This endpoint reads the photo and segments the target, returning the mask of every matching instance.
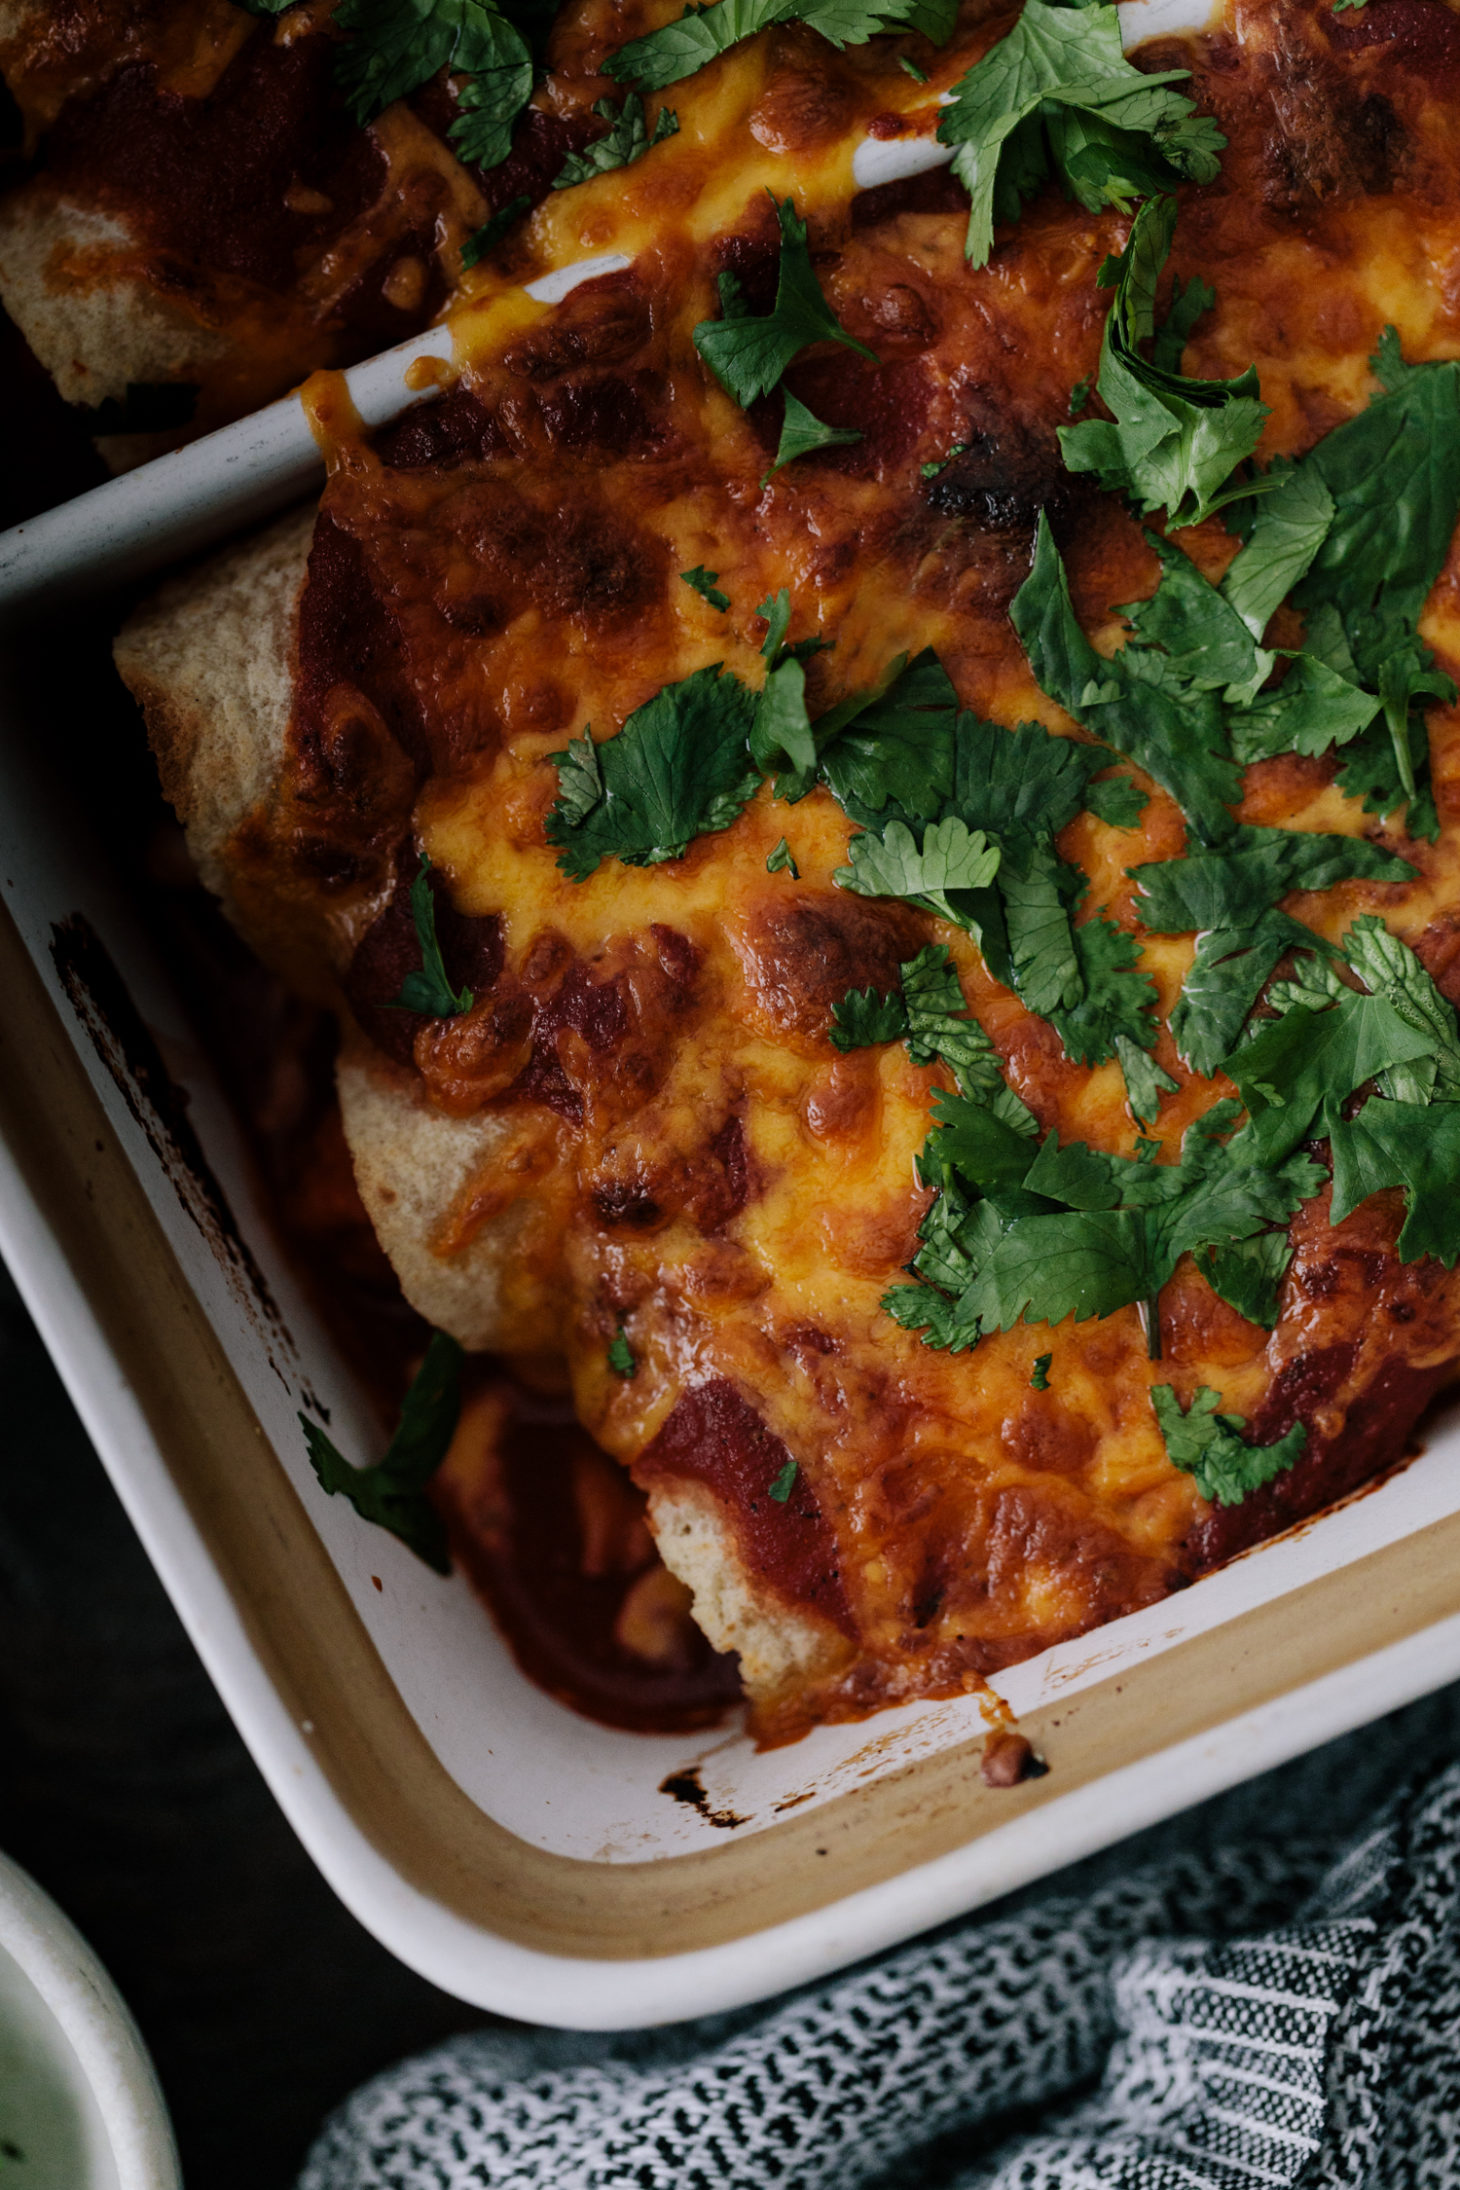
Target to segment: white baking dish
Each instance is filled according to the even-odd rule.
[[[39,707],[19,675],[23,603],[135,577],[301,492],[316,468],[301,405],[294,398],[35,521],[0,542],[0,613],[10,611],[11,654],[0,668],[0,876],[14,928],[0,926],[1,1247],[162,1578],[264,1774],[320,1867],[358,1917],[405,1961],[465,2000],[545,2022],[606,2029],[685,2016],[768,1995],[981,1902],[1460,1675],[1460,1424],[1434,1428],[1426,1451],[1377,1487],[1180,1595],[1002,1675],[996,1686],[1051,1760],[1050,1777],[1007,1792],[984,1788],[976,1770],[984,1724],[975,1698],[908,1708],[759,1756],[736,1726],[693,1738],[616,1733],[581,1720],[526,1681],[463,1578],[443,1582],[314,1483],[295,1417],[305,1379],[324,1401],[344,1450],[368,1449],[372,1418],[262,1225],[235,1130],[185,1019],[45,755],[55,743],[48,709],[65,701],[63,658]],[[246,1245],[229,1241],[107,1033],[58,981],[50,947],[57,924],[82,917],[101,940],[155,1038]],[[449,354],[449,336],[439,329],[351,374],[358,408],[382,419],[408,399],[402,374],[415,356]],[[660,1790],[693,1771],[707,1798],[695,1807]],[[1131,0],[1160,26],[1170,27],[1171,0]]]

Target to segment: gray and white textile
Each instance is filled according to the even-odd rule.
[[[486,2031],[450,2042],[368,2083],[326,2127],[298,2190],[860,2190],[1460,2190],[1460,1763],[1413,1771],[1427,1732],[1424,1705],[1108,1854],[1017,1900],[767,2008],[626,2038]]]

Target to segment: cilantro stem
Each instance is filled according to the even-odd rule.
[[[1140,1318],[1147,1342],[1148,1358],[1153,1361],[1162,1360],[1162,1349],[1159,1308],[1159,1295],[1137,1303]]]

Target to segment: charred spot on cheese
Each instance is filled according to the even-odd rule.
[[[393,470],[448,471],[468,463],[510,453],[512,443],[491,412],[480,402],[469,386],[462,382],[431,404],[414,406],[376,435],[375,449],[384,464]]]
[[[583,283],[539,325],[510,344],[502,353],[502,364],[510,374],[536,383],[588,366],[604,367],[624,364],[645,347],[652,333],[651,303],[640,277],[632,269],[599,276]]]
[[[742,1120],[733,1114],[689,1153],[636,1150],[626,1163],[610,1152],[610,1164],[591,1181],[589,1196],[594,1215],[607,1231],[652,1233],[681,1218],[705,1236],[718,1232],[745,1208],[751,1192],[751,1161]]]
[[[1031,534],[1041,511],[1068,499],[1071,487],[1052,426],[1023,420],[1016,415],[999,424],[964,427],[961,447],[928,484],[925,496],[932,507],[945,514],[968,519],[992,531]]]
[[[849,1634],[856,1633],[841,1575],[836,1541],[801,1465],[785,1502],[771,1499],[771,1487],[795,1458],[729,1380],[716,1378],[683,1395],[658,1433],[633,1464],[634,1478],[649,1490],[661,1482],[700,1484],[716,1498],[737,1538],[748,1569],[756,1581],[793,1607],[809,1610]]]
[[[882,993],[898,988],[900,964],[914,955],[925,939],[923,922],[903,907],[856,898],[840,892],[803,888],[792,893],[764,894],[746,908],[734,937],[753,1014],[780,1033],[819,1037],[828,1031],[833,1007],[852,989],[872,987]]]

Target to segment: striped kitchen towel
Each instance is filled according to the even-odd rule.
[[[326,2127],[299,2190],[884,2190],[1448,2190],[1460,2190],[1460,1938],[1457,1934],[1460,1764],[1416,1781],[1339,1848],[1315,1836],[1324,1807],[1232,1805],[1228,1843],[1181,1846],[1183,1819],[1162,1830],[1159,1856],[1122,1870],[1108,1858],[1080,1892],[1029,1892],[1011,1913],[965,1922],[768,2008],[626,2038],[484,2031],[446,2044],[369,2083]]]

